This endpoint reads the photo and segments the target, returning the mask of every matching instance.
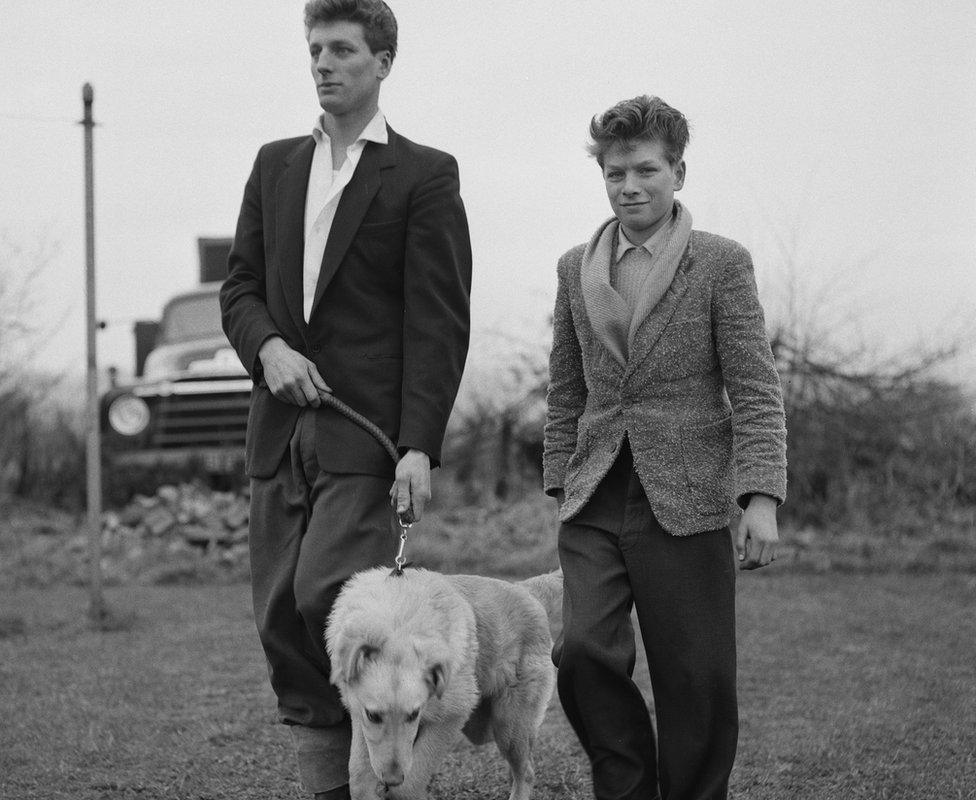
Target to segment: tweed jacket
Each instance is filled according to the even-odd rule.
[[[762,492],[782,503],[786,493],[786,431],[781,389],[764,324],[749,253],[739,243],[705,232],[693,231],[670,286],[662,298],[638,324],[623,364],[595,332],[587,311],[581,275],[585,244],[571,249],[559,259],[544,451],[544,490],[552,496],[564,491],[559,519],[568,521],[583,508],[617,457],[625,438],[630,442],[636,472],[661,527],[677,536],[722,528],[734,518],[736,502],[744,506],[749,495]]]

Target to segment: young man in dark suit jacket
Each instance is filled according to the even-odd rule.
[[[245,468],[251,479],[250,545],[254,611],[282,721],[292,728],[303,785],[318,798],[348,798],[349,722],[330,679],[330,667],[322,636],[325,622],[342,583],[356,571],[392,561],[397,536],[390,505],[419,519],[430,496],[429,470],[438,464],[443,436],[459,384],[468,346],[471,257],[467,221],[460,196],[457,164],[451,155],[413,143],[388,127],[378,105],[381,82],[388,76],[396,51],[397,27],[393,14],[382,0],[311,0],[304,11],[313,78],[322,110],[313,135],[273,142],[260,149],[245,191],[221,300],[224,329],[254,381],[245,452]],[[401,455],[397,464],[368,432],[320,401],[329,392],[377,425],[396,444]]]
[[[559,557],[564,573],[564,633],[555,653],[560,700],[591,761],[595,796],[601,800],[723,800],[735,754],[737,734],[734,571],[729,525],[736,502],[744,509],[738,539],[740,566],[754,569],[774,560],[777,535],[775,508],[786,497],[785,422],[779,381],[764,326],[749,253],[738,243],[692,228],[689,211],[673,198],[684,182],[688,125],[682,114],[654,96],[620,102],[591,123],[592,153],[598,160],[614,215],[586,243],[570,250],[559,261],[544,454],[545,489],[560,501]],[[630,612],[636,606],[654,694],[657,740],[642,694],[631,679],[636,652]]]

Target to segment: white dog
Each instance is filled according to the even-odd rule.
[[[351,716],[353,737],[350,760],[350,790],[353,800],[422,800],[435,769],[463,732],[476,745],[493,739],[512,770],[511,800],[528,800],[533,782],[532,749],[552,693],[555,676],[550,654],[552,644],[548,618],[561,605],[562,575],[558,571],[516,584],[479,576],[450,576],[415,568],[393,576],[386,567],[355,574],[342,590],[327,624],[326,643],[332,663],[332,677]]]

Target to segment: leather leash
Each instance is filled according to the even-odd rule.
[[[395,445],[389,437],[373,422],[347,405],[330,393],[320,392],[319,395],[323,403],[331,407],[370,433],[384,448],[395,464],[399,461],[399,454]],[[402,513],[394,511],[395,519],[400,530],[398,551],[394,559],[395,566],[390,576],[402,576],[404,567],[406,563],[404,552],[407,539],[407,531],[415,522],[412,506]]]

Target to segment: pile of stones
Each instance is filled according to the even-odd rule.
[[[101,574],[107,586],[134,583],[167,584],[243,581],[248,579],[248,492],[219,492],[197,483],[161,486],[153,495],[137,495],[121,509],[107,511],[102,515],[101,546]],[[54,513],[44,509],[22,507],[0,523],[0,586],[31,586],[82,585],[89,580],[90,543],[85,514]]]
[[[102,537],[103,572],[109,580],[161,583],[191,582],[219,578],[247,578],[248,498],[246,492],[219,492],[198,484],[162,485],[153,496],[136,495],[123,509],[104,513]]]

